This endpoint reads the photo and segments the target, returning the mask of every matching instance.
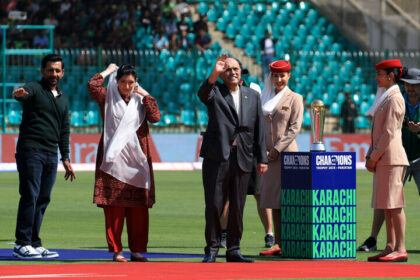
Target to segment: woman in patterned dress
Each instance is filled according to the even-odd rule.
[[[103,72],[94,75],[87,84],[88,90],[92,98],[99,104],[101,116],[104,123],[103,131],[98,147],[96,163],[94,195],[93,202],[104,209],[106,224],[106,235],[109,251],[114,253],[113,260],[117,262],[128,262],[122,252],[121,236],[125,217],[127,225],[128,241],[132,261],[148,261],[141,253],[147,251],[149,220],[148,209],[152,207],[155,202],[155,190],[152,163],[152,141],[147,122],[155,123],[159,121],[161,116],[156,100],[137,83],[137,77],[135,67],[128,65],[122,65],[119,69],[115,64],[111,64]],[[107,89],[103,87],[104,79],[111,74]]]

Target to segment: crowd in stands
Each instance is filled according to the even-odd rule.
[[[2,25],[11,24],[38,25],[54,25],[54,48],[93,48],[100,47],[110,49],[136,49],[136,41],[140,39],[136,35],[138,29],[144,28],[147,34],[153,37],[153,49],[158,50],[166,49],[174,51],[181,49],[190,50],[195,46],[201,51],[211,46],[211,38],[208,34],[207,17],[201,14],[199,20],[193,22],[190,4],[181,0],[129,0],[125,1],[109,0],[86,1],[80,0],[64,0],[60,1],[50,0],[1,0],[0,22]],[[48,30],[36,30],[32,37],[26,34],[33,31],[15,31],[8,35],[7,48],[45,48],[49,46],[49,37]],[[26,19],[9,19],[8,15],[10,11],[21,11],[26,12]]]

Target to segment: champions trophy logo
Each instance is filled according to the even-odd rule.
[[[324,124],[325,116],[325,107],[324,103],[320,100],[314,100],[311,104],[311,126],[313,142],[310,151],[313,152],[326,152],[325,147],[322,141],[323,137]]]

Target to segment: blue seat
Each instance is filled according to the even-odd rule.
[[[22,117],[22,107],[19,103],[15,102],[14,102],[10,104],[7,113],[7,119],[9,124],[12,125],[18,125],[21,123]]]
[[[180,87],[181,93],[188,95],[192,95],[193,93],[192,86],[191,84],[186,82],[187,83],[183,83]]]
[[[245,46],[245,49],[246,55],[253,57],[255,57],[255,53],[254,46],[252,42],[247,42]]]
[[[165,63],[166,67],[166,70],[170,70],[168,71],[171,72],[175,70],[175,63],[176,65],[174,57],[173,58],[172,56],[168,58]],[[173,76],[172,74],[171,76]]]
[[[370,128],[370,124],[367,118],[363,116],[358,116],[356,119],[355,123],[355,127],[357,128],[364,129]]]
[[[173,125],[174,125],[178,124],[178,120],[176,115],[172,114],[166,114],[162,117],[164,125],[168,126]]]
[[[240,34],[236,35],[235,41],[235,45],[240,48],[243,48],[245,45],[245,41],[244,37]]]
[[[276,14],[280,9],[280,5],[277,1],[273,1],[275,2],[272,2],[271,7],[271,11],[275,12]]]
[[[304,113],[302,125],[305,126],[310,126],[311,124],[310,114],[309,111],[305,111]]]
[[[234,39],[236,34],[236,30],[235,26],[231,23],[229,23],[226,28],[225,33],[226,31],[226,36],[230,39]]]
[[[323,93],[322,96],[322,101],[323,101],[325,105],[329,106],[331,104],[331,100],[328,94],[329,93]]]
[[[314,99],[314,96],[312,92],[310,90],[306,95],[305,100],[308,105],[311,104]]]
[[[167,60],[170,55],[169,51],[166,49],[162,49],[164,50],[161,50],[159,57],[162,62]]]
[[[310,8],[310,4],[308,2],[302,1],[299,4],[299,9],[304,12],[306,13],[309,9]]]
[[[352,88],[350,84],[348,83],[346,83],[343,88],[343,91],[346,92],[351,92],[352,90]]]
[[[222,17],[221,17],[226,24],[230,23],[232,19],[232,15],[230,14],[228,10],[224,10],[222,14]]]
[[[238,8],[237,3],[236,5],[233,1],[229,1],[229,2],[227,6],[227,11],[230,12],[228,13],[232,15],[235,14],[238,10]]]
[[[90,110],[87,112],[86,119],[86,123],[88,126],[97,125],[100,123],[99,113],[98,110]]]
[[[184,64],[186,60],[186,56],[187,58],[185,50],[181,49],[179,49],[179,51],[178,49],[174,58],[175,63],[178,65],[184,65]]]
[[[366,113],[370,107],[369,103],[367,101],[363,101],[362,103],[361,101],[360,108],[360,114],[362,115],[366,115]]]
[[[225,31],[226,30],[226,26],[227,24],[223,18],[219,18],[217,21],[217,29],[221,31]]]
[[[181,122],[182,124],[187,126],[191,126],[195,125],[195,118],[194,111],[192,110],[185,110],[181,111]]]
[[[207,17],[210,22],[216,22],[218,18],[218,14],[216,10],[213,8],[209,10],[207,14]]]
[[[178,102],[173,101],[169,101],[167,104],[167,109],[168,113],[175,114],[179,114],[180,112],[180,107]]]
[[[342,50],[342,46],[338,43],[333,43],[331,47],[331,51],[336,52],[340,52]]]
[[[205,110],[198,110],[198,120],[200,125],[207,125],[208,123],[208,118],[207,111]]]
[[[354,94],[353,93],[352,98],[356,105],[359,105],[362,101],[359,95],[358,94]]]
[[[343,92],[339,92],[337,95],[337,96],[336,100],[339,105],[341,106],[342,102],[344,102],[345,98],[345,96]]]
[[[232,24],[237,28],[240,28],[245,21],[246,17],[241,18],[241,17],[237,15],[236,14],[232,20]]]
[[[71,117],[70,124],[75,127],[81,127],[85,125],[84,120],[84,112],[82,111],[76,111],[78,110],[71,112]]]
[[[295,12],[296,8],[296,4],[291,2],[287,2],[285,6],[285,10],[288,14],[292,12]]]
[[[255,11],[258,13],[262,14],[265,13],[265,12],[267,9],[266,5],[263,3],[257,3],[255,7]]]
[[[208,10],[209,10],[209,6],[208,3],[204,2],[200,2],[198,5],[198,12],[201,14],[207,14]]]
[[[337,102],[333,102],[331,105],[330,110],[331,114],[335,116],[341,115],[340,114],[341,109]]]

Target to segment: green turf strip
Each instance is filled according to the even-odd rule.
[[[204,198],[200,171],[192,172],[155,172],[157,204],[150,210],[149,252],[157,252],[202,254],[204,245]],[[107,249],[106,245],[104,225],[104,218],[102,210],[92,203],[92,197],[94,178],[94,172],[78,172],[76,181],[72,183],[64,181],[62,172],[58,174],[57,181],[52,193],[52,201],[47,210],[41,232],[44,246],[48,248],[89,249]],[[11,248],[14,240],[14,234],[18,201],[18,173],[0,173],[0,248]],[[420,197],[414,182],[409,182],[405,188],[407,225],[406,238],[406,245],[409,255],[409,264],[420,264]],[[277,259],[270,257],[263,258],[257,257],[260,251],[264,250],[264,231],[257,214],[255,200],[252,196],[248,196],[244,217],[244,232],[241,244],[242,252],[246,255],[255,256],[256,261]],[[365,171],[357,171],[357,246],[369,235],[372,219],[372,209],[370,208],[372,175]],[[385,244],[385,226],[379,236],[378,248],[382,249]],[[374,253],[358,252],[356,260],[364,261]],[[123,236],[124,249],[128,251],[126,232]],[[20,264],[24,262],[3,261],[0,265],[11,264]],[[179,259],[179,261],[197,262],[201,259]],[[225,249],[221,249],[219,254],[224,254]],[[38,263],[30,261],[25,263]],[[52,263],[60,263],[59,260]]]

